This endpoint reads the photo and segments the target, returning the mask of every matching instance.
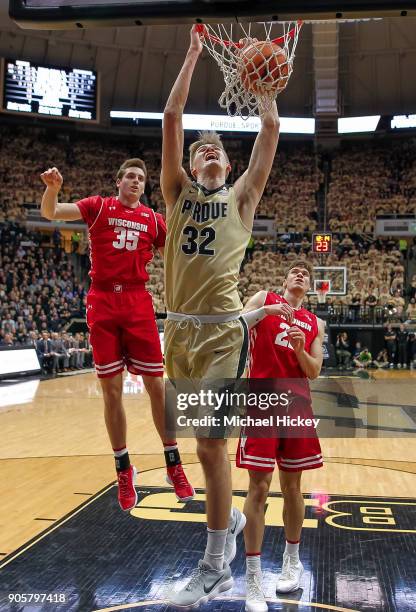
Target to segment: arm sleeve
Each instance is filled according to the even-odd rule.
[[[165,245],[166,235],[166,225],[165,220],[161,214],[157,213],[155,213],[156,222],[157,226],[157,235],[154,244],[156,248],[162,247]]]
[[[93,196],[91,197],[85,198],[76,202],[81,214],[83,219],[87,224],[89,226],[93,224],[96,219],[101,207],[104,199],[99,196]]]

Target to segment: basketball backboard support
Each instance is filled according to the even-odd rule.
[[[345,295],[347,291],[347,267],[316,266],[314,269],[314,276],[313,289],[308,294],[317,294],[316,287],[317,281],[329,281],[329,288],[328,295]]]
[[[416,0],[258,0],[254,2],[250,0],[9,0],[9,15],[21,28],[56,30],[107,26],[111,27],[158,24],[203,23],[218,23],[276,21],[347,19],[379,17],[416,17]]]

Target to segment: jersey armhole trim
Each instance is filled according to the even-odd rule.
[[[102,211],[104,204],[104,200],[101,196],[101,206],[97,215],[94,221],[89,228],[89,230],[90,232],[97,221]]]
[[[152,212],[154,217],[156,233],[155,240],[157,239],[158,235],[158,227],[157,218],[154,210],[152,208],[151,210]]]

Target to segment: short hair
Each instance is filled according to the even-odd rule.
[[[287,269],[285,275],[285,279],[293,268],[296,268],[301,267],[307,270],[309,274],[310,280],[311,284],[312,283],[313,277],[313,268],[309,263],[304,260],[295,260],[295,261],[291,263]]]
[[[228,161],[228,156],[225,150],[220,136],[217,132],[213,131],[203,131],[198,133],[198,140],[194,142],[189,146],[190,162],[190,167],[192,170],[193,161],[197,150],[200,146],[208,144],[213,144],[221,148],[224,152]]]
[[[144,173],[146,179],[147,177],[147,171],[146,166],[143,160],[139,158],[131,158],[123,162],[119,169],[117,173],[117,179],[122,179],[128,168],[135,167],[141,168]]]

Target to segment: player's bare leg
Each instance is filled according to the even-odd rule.
[[[183,469],[177,444],[176,439],[168,439],[166,435],[165,424],[165,390],[163,377],[143,375],[143,382],[150,399],[152,412],[153,421],[163,445],[167,469],[167,482],[173,486],[177,497],[180,502],[191,500],[194,496],[194,490],[192,486],[188,481]]]
[[[283,518],[286,540],[286,546],[283,557],[282,571],[278,578],[277,587],[277,592],[290,592],[298,589],[303,570],[303,566],[299,559],[299,545],[301,533],[305,512],[305,507],[303,497],[301,491],[301,480],[302,472],[286,472],[279,469],[279,476],[282,494],[284,499],[283,514]]]
[[[268,472],[249,470],[249,487],[244,507],[244,511],[247,521],[244,531],[244,535],[246,554],[246,603],[245,608],[247,612],[267,612],[267,605],[262,588],[261,557],[261,551],[264,534],[265,522],[264,512],[273,472]]]
[[[123,381],[122,374],[120,373],[112,377],[104,378],[99,379],[103,393],[104,403],[104,415],[106,426],[110,440],[113,449],[126,447],[126,434],[127,428],[125,411],[122,402],[122,395]]]
[[[301,492],[301,480],[302,472],[286,472],[279,469],[279,476],[281,489],[284,501],[283,510],[283,518],[286,540],[297,542],[300,540],[301,532],[305,514],[305,508],[303,496]]]
[[[199,438],[197,441],[197,453],[203,469],[206,482],[206,511],[208,528],[214,530],[227,530],[231,507],[232,495],[231,467],[227,450],[227,441],[222,439],[203,439]]]
[[[244,508],[244,513],[247,520],[244,532],[244,537],[246,552],[247,555],[260,555],[263,540],[265,524],[264,510],[268,495],[273,472],[265,472],[249,470],[249,486]]]
[[[104,415],[106,426],[115,457],[115,461],[118,480],[118,498],[120,506],[123,510],[128,511],[135,507],[137,500],[137,494],[134,487],[136,472],[135,467],[130,464],[130,460],[126,444],[126,434],[127,428],[126,417],[122,401],[123,377],[121,373],[112,377],[104,378],[100,378],[101,387],[103,392],[104,404]]]

